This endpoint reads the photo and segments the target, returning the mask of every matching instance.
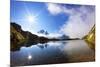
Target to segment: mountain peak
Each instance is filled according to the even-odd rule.
[[[48,32],[42,29],[43,30],[38,31],[37,33],[46,35],[50,34]]]

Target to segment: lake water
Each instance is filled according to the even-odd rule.
[[[70,41],[60,41],[50,42],[43,44],[39,44],[33,45],[29,47],[21,47],[19,51],[15,51],[11,52],[11,57],[10,55],[11,59],[11,65],[17,66],[30,65],[35,65],[46,64],[50,64],[65,63],[77,62],[81,62],[94,61],[95,59],[95,51],[90,48],[87,43],[83,40],[72,40]]]

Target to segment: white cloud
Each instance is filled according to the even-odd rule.
[[[49,3],[47,5],[46,3],[48,11],[52,14],[55,15],[56,15],[62,12],[61,6],[57,4]]]
[[[66,22],[62,27],[60,31],[68,35],[72,38],[81,38],[87,34],[88,34],[88,33],[91,29],[93,26],[95,22],[95,12],[94,11],[90,11],[91,8],[88,8],[84,6],[82,6],[76,10],[74,8],[71,12],[71,15],[69,16],[69,20],[67,21]]]
[[[87,34],[88,34],[88,33],[91,29],[95,23],[95,10],[94,6],[82,6],[75,8],[73,7],[69,9],[69,8],[56,4],[48,4],[48,10],[52,15],[56,15],[61,13],[65,13],[66,15],[69,14],[69,18],[70,19],[66,20],[65,24],[61,27],[60,32],[61,32],[71,37],[72,38],[81,38]]]

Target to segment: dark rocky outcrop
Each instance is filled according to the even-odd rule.
[[[21,26],[13,22],[11,22],[11,27],[10,25],[11,31],[10,29],[11,35],[10,33],[11,39],[10,37],[11,43],[11,49],[12,51],[21,49],[18,47],[24,46],[29,47],[27,46],[33,45],[39,43],[44,43],[48,41],[48,38],[42,37],[40,37],[36,35],[31,33],[32,32],[27,31],[23,31],[21,28]]]

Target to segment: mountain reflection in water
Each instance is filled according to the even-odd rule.
[[[34,65],[47,64],[52,64],[63,63],[78,62],[94,61],[95,59],[95,51],[90,48],[87,43],[83,40],[73,40],[69,41],[61,41],[49,42],[45,44],[39,44],[33,45],[29,47],[21,47],[19,51],[11,51],[11,65],[16,66],[30,65]]]

